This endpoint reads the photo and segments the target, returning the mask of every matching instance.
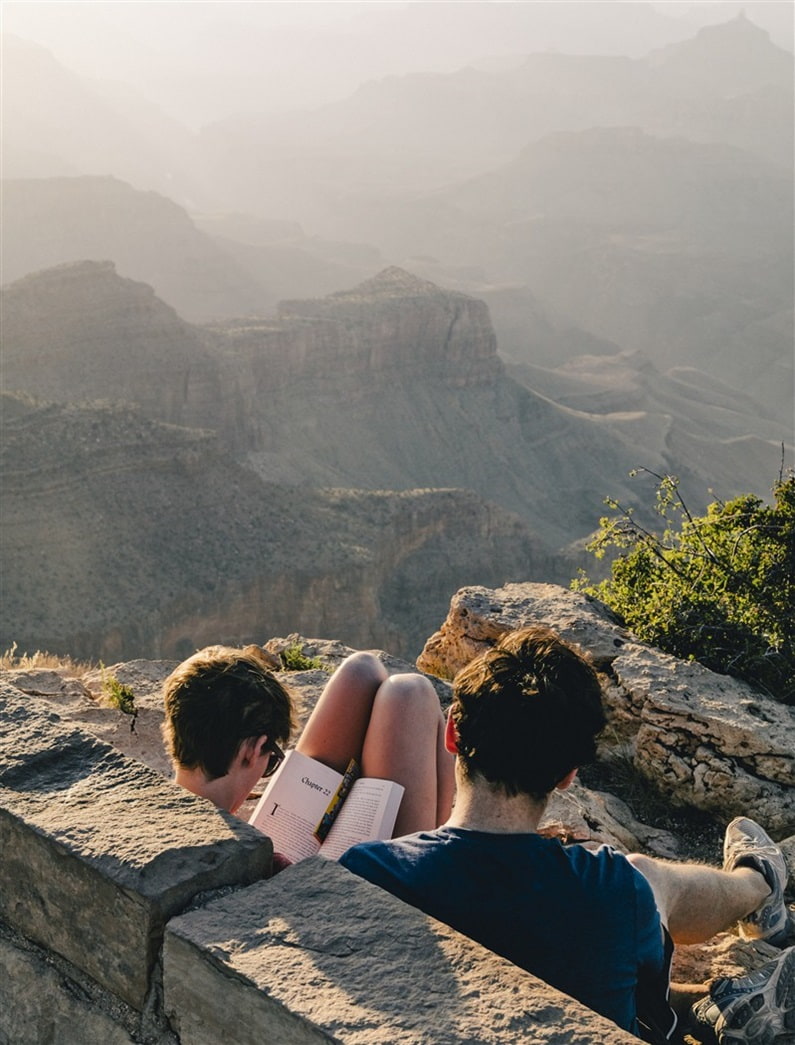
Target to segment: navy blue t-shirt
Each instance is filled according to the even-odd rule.
[[[661,925],[651,888],[625,857],[605,845],[594,851],[576,845],[565,847],[558,841],[533,834],[496,834],[451,827],[443,827],[389,841],[364,843],[348,850],[339,862],[348,869],[470,937],[614,1021],[624,1029],[637,1034],[636,991],[642,980],[666,975]]]

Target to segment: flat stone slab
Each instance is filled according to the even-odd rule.
[[[183,1045],[215,1045],[217,999],[223,999],[225,1037],[239,1045],[298,1045],[321,1042],[343,1042],[347,1045],[447,1045],[478,1042],[484,1045],[514,1045],[519,1041],[579,1045],[634,1043],[638,1040],[582,1005],[472,941],[333,863],[317,857],[289,868],[272,879],[238,891],[172,920],[166,930],[163,965],[165,1010]]]
[[[0,918],[31,939],[53,949],[139,1010],[143,1006],[167,919],[184,908],[198,892],[231,884],[249,884],[269,873],[273,849],[269,839],[236,818],[222,812],[73,725],[63,723],[47,701],[24,695],[6,683],[0,683],[0,908]]]

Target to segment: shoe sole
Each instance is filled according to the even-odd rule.
[[[773,971],[769,980],[757,993],[749,995],[722,1017],[718,1038],[722,1045],[775,1045],[777,1038],[782,1042],[795,1040],[795,946],[786,954]]]

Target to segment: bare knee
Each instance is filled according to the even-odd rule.
[[[389,676],[380,687],[377,700],[382,704],[397,705],[403,714],[410,713],[416,714],[422,712],[435,715],[441,713],[439,700],[434,688],[427,678],[417,673],[403,673]]]
[[[352,654],[343,660],[334,673],[345,678],[346,682],[353,685],[376,688],[382,684],[387,678],[387,672],[382,662],[374,654],[360,651]]]

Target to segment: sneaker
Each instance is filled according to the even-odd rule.
[[[752,912],[739,922],[740,935],[748,939],[762,939],[774,945],[783,943],[788,934],[789,916],[784,897],[788,874],[783,854],[779,848],[759,825],[749,818],[737,817],[727,827],[724,842],[724,858],[723,869],[729,871],[742,866],[750,867],[760,872],[771,887],[771,893],[757,910]]]
[[[777,959],[744,976],[732,979],[722,978],[713,982],[709,994],[694,1005],[691,1012],[700,1033],[707,1028],[712,1031],[720,1045],[772,1045],[777,1041],[781,1043],[795,1041],[795,946],[782,951]]]

